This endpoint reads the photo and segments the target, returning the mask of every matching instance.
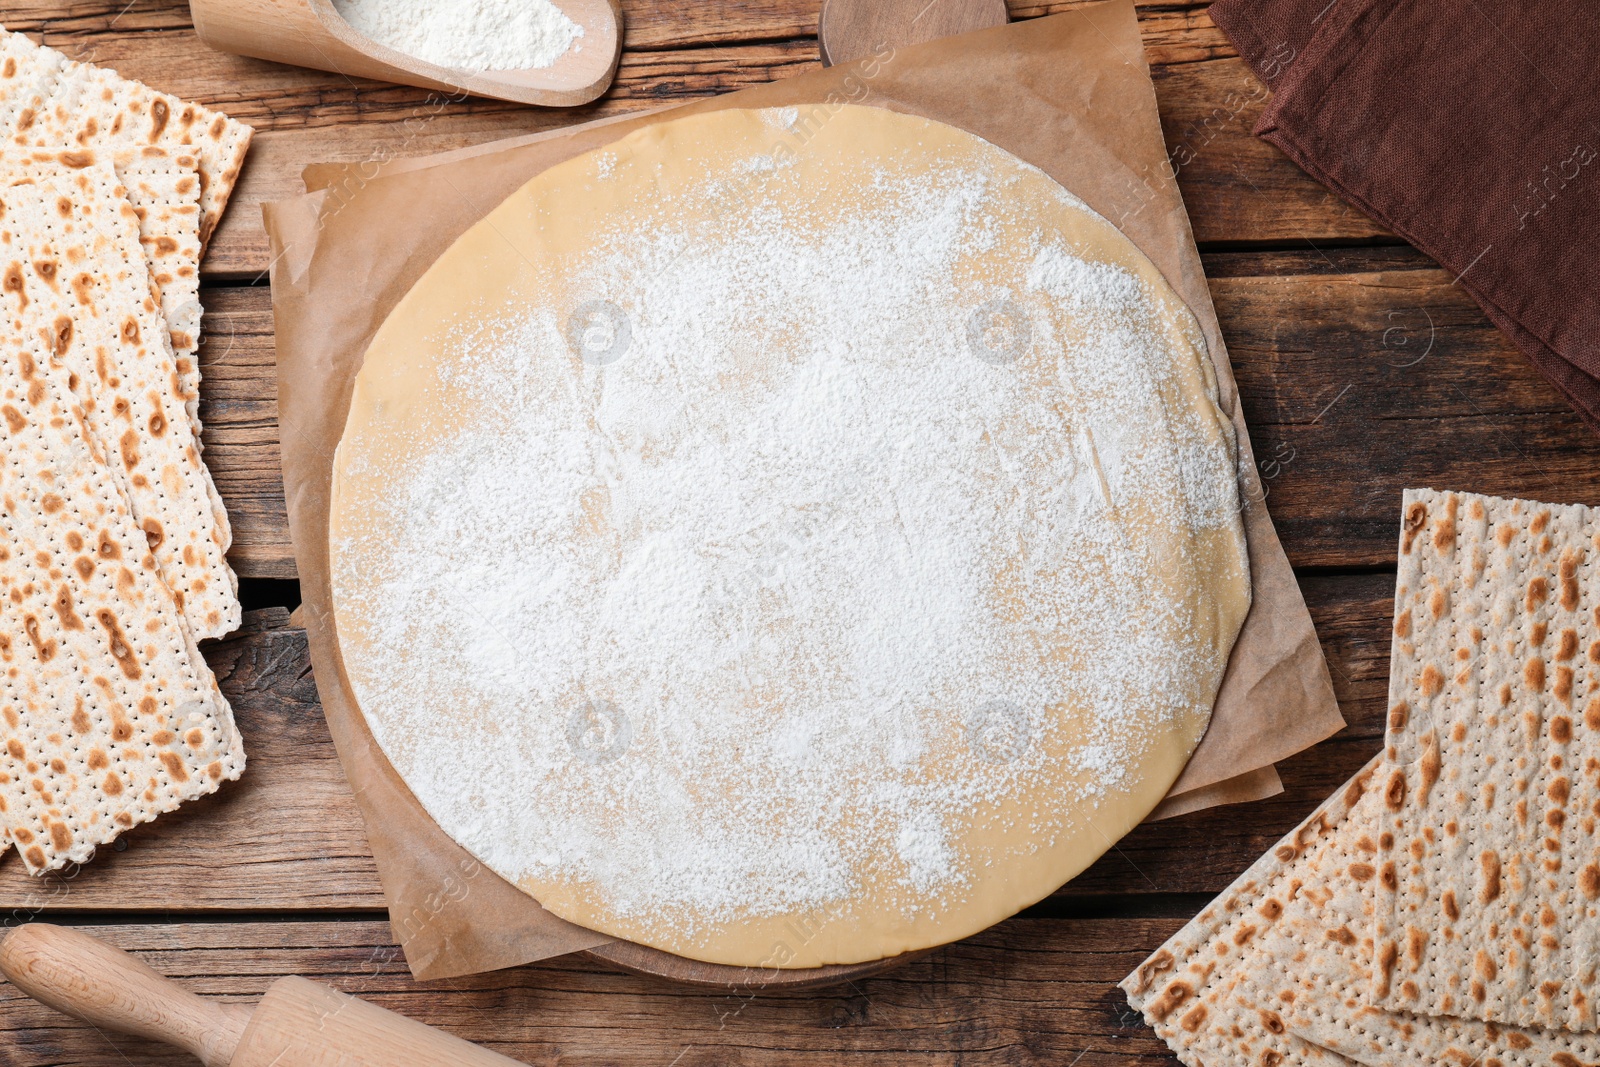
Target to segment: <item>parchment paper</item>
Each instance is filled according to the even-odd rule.
[[[1310,617],[1268,515],[1231,371],[1183,204],[1170,168],[1131,0],[1113,0],[1056,16],[922,44],[666,111],[609,120],[418,160],[314,167],[307,171],[308,195],[263,207],[274,258],[271,273],[276,329],[284,481],[315,675],[333,739],[362,809],[397,939],[418,979],[480,972],[606,944],[610,939],[562,921],[478,863],[430,820],[378,749],[351,697],[333,626],[326,541],[331,466],[362,354],[389,311],[452,240],[545,168],[667,117],[727,107],[802,106],[821,110],[851,102],[903,111],[961,127],[1037,165],[1119,227],[1151,258],[1196,313],[1214,358],[1224,405],[1238,430],[1242,497],[1255,600],[1230,660],[1208,733],[1154,819],[1281,792],[1273,765],[1344,726]]]

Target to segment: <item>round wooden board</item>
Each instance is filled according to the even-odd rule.
[[[695,986],[766,991],[803,991],[823,988],[880,974],[927,955],[936,949],[925,949],[879,960],[855,964],[796,969],[736,967],[697,961],[634,943],[619,940],[611,944],[582,951],[585,957],[616,966],[630,972]]]
[[[935,4],[923,0],[827,0],[820,14],[818,31],[819,51],[825,66],[848,62],[885,49],[894,49],[944,37],[1007,24],[1008,12],[1005,0],[939,0]]]

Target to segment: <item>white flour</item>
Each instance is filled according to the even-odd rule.
[[[584,297],[619,309],[577,336],[602,359],[586,364],[568,355],[571,308],[530,307],[523,319],[462,332],[444,384],[457,396],[496,397],[480,421],[424,457],[374,540],[335,545],[338,595],[380,624],[373,643],[384,670],[351,676],[377,739],[419,795],[449,798],[441,824],[496,871],[594,884],[620,914],[665,916],[681,924],[836,905],[886,869],[902,888],[907,914],[937,912],[941,898],[981,874],[950,839],[950,824],[981,805],[1025,797],[1042,775],[1064,783],[1045,808],[1020,814],[1046,840],[1068,812],[1091,812],[1183,704],[1192,672],[1221,669],[1191,634],[1190,604],[1154,590],[1183,566],[1113,519],[1118,508],[1187,530],[1237,523],[1232,460],[1164,390],[1174,350],[1135,275],[1082,259],[1045,231],[1009,289],[970,277],[967,258],[992,246],[1008,174],[949,169],[915,179],[877,175],[882,210],[838,209],[823,220],[785,207],[784,173],[745,168],[769,195],[731,196],[719,179],[661,198],[647,224],[600,237],[592,260],[566,265]],[[970,324],[979,309],[1008,298],[1025,311],[1035,355],[1000,364],[975,357]],[[622,168],[607,154],[596,158],[597,180]],[[718,204],[718,226],[693,222],[707,204]],[[1058,632],[1068,655],[1039,643]]]
[[[445,67],[463,70],[537,69],[552,66],[584,31],[549,0],[333,0],[335,8],[356,31],[372,40],[406,54]]]

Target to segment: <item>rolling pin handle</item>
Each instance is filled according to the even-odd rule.
[[[81,932],[41,923],[20,926],[0,942],[0,972],[29,997],[90,1024],[175,1045],[191,1053],[209,1067],[228,1067],[251,1016],[251,1008],[208,1001],[170,982],[133,957]]]

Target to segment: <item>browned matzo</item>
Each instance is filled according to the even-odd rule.
[[[196,638],[221,636],[237,627],[240,615],[235,578],[225,559],[229,533],[225,514],[211,487],[184,405],[185,398],[139,245],[136,219],[110,167],[97,165],[51,173],[37,167],[0,190],[7,209],[0,217],[0,237],[23,262],[59,262],[67,337],[57,356],[71,373],[69,381],[91,431],[110,460],[113,475],[147,537],[165,579]]]
[[[1121,983],[1131,1003],[1189,1067],[1277,1067],[1358,1063],[1376,1067],[1473,1067],[1577,1067],[1600,1060],[1600,1037],[1563,1031],[1507,1027],[1456,1018],[1432,1018],[1366,1006],[1374,955],[1370,932],[1378,873],[1373,821],[1384,802],[1377,758]]]
[[[78,150],[159,147],[196,157],[200,184],[201,244],[208,242],[235,188],[252,135],[251,128],[223,114],[152,89],[109,70],[74,61],[15,32],[0,30],[0,144],[12,147]]]
[[[1600,526],[1592,509],[1427,490],[1407,492],[1400,546],[1381,821],[1375,824],[1382,848],[1372,998],[1375,1006],[1585,1032],[1596,1028],[1597,968],[1600,964],[1600,679]]]
[[[0,550],[0,660],[7,666],[0,688],[0,818],[34,874],[87,859],[94,847],[239,775],[245,760],[230,712],[163,580],[146,533],[139,527],[73,394],[63,350],[81,341],[71,313],[73,282],[69,262],[43,250],[22,256],[14,242],[0,258],[0,406],[6,451],[0,469],[0,519],[7,529]],[[3,222],[26,229],[34,225],[20,215],[59,211],[59,201],[35,188],[5,190]]]

